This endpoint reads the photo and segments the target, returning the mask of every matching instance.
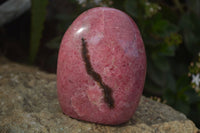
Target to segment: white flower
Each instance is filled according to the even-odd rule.
[[[200,80],[200,76],[199,78],[200,75],[198,73],[195,77],[194,73],[192,76],[192,83],[195,83],[196,86],[199,86]]]
[[[149,11],[152,12],[154,12],[154,8],[150,7]]]

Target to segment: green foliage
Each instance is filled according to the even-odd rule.
[[[200,126],[200,120],[196,119],[195,115],[200,116],[200,112],[199,108],[200,104],[200,97],[191,86],[191,78],[187,76],[189,63],[192,59],[191,56],[195,59],[200,51],[200,23],[199,10],[194,3],[199,3],[199,1],[195,1],[187,3],[181,3],[177,0],[174,0],[174,6],[169,6],[168,3],[153,3],[149,1],[145,0],[140,1],[132,0],[126,0],[125,5],[125,11],[129,13],[137,22],[141,30],[144,42],[146,48],[148,65],[147,72],[147,77],[145,87],[145,91],[154,95],[160,96],[176,109],[185,113],[189,117],[199,124],[196,125]],[[200,65],[198,68],[194,68],[190,71],[194,70],[200,72]],[[185,12],[182,7],[186,5],[187,10]],[[173,12],[174,8],[178,12],[180,13]],[[155,11],[152,14],[151,11]]]
[[[200,17],[198,17],[194,14],[191,12],[187,13],[186,13],[181,16],[179,25],[180,25],[181,28],[184,36],[184,42],[186,43],[184,43],[189,52],[194,55],[197,55],[198,51],[199,53],[200,45],[200,36],[199,38],[200,32]]]
[[[147,81],[145,85],[145,89],[150,91],[151,92],[159,92],[160,96],[164,93],[165,89],[169,89],[174,90],[176,87],[176,79],[174,74],[173,73],[173,69],[170,64],[171,60],[170,56],[171,57],[175,56],[175,54],[176,50],[181,43],[182,41],[182,37],[180,33],[179,35],[179,27],[176,26],[176,24],[165,18],[163,13],[160,11],[163,7],[160,6],[156,3],[152,3],[146,0],[140,1],[126,0],[125,5],[125,11],[126,11],[133,17],[134,17],[141,30],[143,38],[146,48],[148,65],[147,70]],[[133,7],[135,8],[130,8]]]
[[[61,36],[58,36],[49,41],[46,45],[49,49],[54,49],[59,50],[61,40]]]
[[[48,0],[32,0],[31,15],[31,32],[30,49],[29,62],[32,63],[34,63],[38,50],[40,42],[40,40],[42,36],[42,32],[44,28],[44,23],[46,16],[45,18],[46,14],[46,7],[48,3]]]

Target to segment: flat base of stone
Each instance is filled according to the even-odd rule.
[[[57,97],[56,86],[56,75],[43,72],[34,67],[27,66],[18,64],[11,62],[4,58],[0,56],[0,133],[19,133],[23,132],[34,133],[40,132],[47,133],[51,132],[62,133],[79,133],[77,132],[86,133],[100,133],[104,132],[117,133],[125,132],[142,133],[158,133],[162,132],[169,133],[198,133],[198,130],[193,122],[187,119],[185,115],[164,104],[157,102],[145,97],[141,98],[139,106],[136,112],[130,120],[126,123],[121,125],[115,126],[109,126],[86,122],[80,121],[69,117],[63,114],[60,108]]]

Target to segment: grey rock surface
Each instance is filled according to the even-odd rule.
[[[122,125],[114,126],[110,126],[95,124],[77,120],[69,117],[63,114],[60,108],[57,97],[56,86],[56,74],[49,74],[41,71],[36,68],[15,63],[11,62],[4,58],[0,56],[0,133],[60,133],[122,133],[120,132],[129,133],[197,133],[199,132],[195,125],[191,120],[187,119],[185,115],[164,104],[157,102],[145,97],[142,97],[138,108],[136,112],[130,120],[130,121]]]
[[[31,6],[31,0],[8,0],[6,1],[2,4],[0,6],[0,26],[6,23],[11,21],[12,20],[16,18],[23,13],[28,10]]]

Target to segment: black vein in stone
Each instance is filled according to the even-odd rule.
[[[90,75],[99,85],[101,89],[102,87],[104,94],[104,100],[108,105],[110,108],[114,108],[114,99],[112,97],[112,89],[102,81],[102,79],[99,73],[95,72],[91,64],[90,59],[89,52],[87,48],[87,43],[83,37],[82,40],[82,57],[85,63],[86,70],[89,76]]]

